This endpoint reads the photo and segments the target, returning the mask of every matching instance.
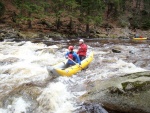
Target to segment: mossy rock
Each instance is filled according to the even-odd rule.
[[[149,113],[150,109],[150,71],[145,71],[147,72],[141,72],[129,74],[122,76],[108,79],[104,81],[102,81],[98,80],[87,84],[87,93],[81,96],[80,99],[83,102],[101,103],[105,108],[116,112],[133,113]]]

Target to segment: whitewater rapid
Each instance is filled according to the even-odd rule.
[[[64,55],[68,50],[59,45],[54,45],[48,46],[42,43],[33,43],[29,41],[27,42],[23,41],[21,42],[0,42],[0,101],[0,113],[33,113],[76,113],[76,110],[80,108],[80,103],[78,97],[86,92],[86,87],[85,83],[87,83],[90,81],[97,80],[99,79],[104,80],[110,77],[119,76],[123,74],[136,72],[145,71],[145,69],[135,66],[132,62],[125,62],[121,56],[108,56],[112,52],[108,49],[109,45],[104,45],[103,48],[97,47],[93,47],[89,44],[89,51],[94,51],[95,57],[88,69],[82,71],[71,77],[59,77],[52,80],[52,75],[48,75],[47,66],[51,66],[55,64],[64,60]],[[128,50],[131,49],[131,46],[127,46]]]

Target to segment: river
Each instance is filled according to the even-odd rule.
[[[68,40],[52,40],[44,41],[37,40],[31,41],[17,41],[9,42],[9,40],[5,40],[2,42],[0,42],[0,101],[0,113],[79,113],[82,108],[83,103],[79,101],[78,97],[86,92],[86,87],[90,81],[98,80],[103,80],[107,79],[111,77],[120,76],[129,73],[137,72],[141,72],[146,70],[150,70],[150,40],[136,41],[124,39],[116,39],[118,40],[110,39],[86,39],[85,41],[88,46],[88,54],[90,51],[94,51],[94,59],[87,69],[82,71],[71,77],[59,77],[52,79],[52,75],[48,75],[47,66],[51,66],[55,64],[64,60],[64,54],[68,51],[67,49],[68,45],[75,45],[75,52],[78,47],[78,40],[74,39]],[[112,52],[112,48],[119,48],[120,53],[116,53]]]

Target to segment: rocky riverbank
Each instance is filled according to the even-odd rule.
[[[50,38],[64,39],[67,38],[75,38],[79,37],[88,38],[118,38],[129,39],[133,38],[136,33],[140,34],[141,36],[146,37],[149,39],[150,39],[150,30],[146,31],[138,30],[136,30],[136,32],[131,30],[127,28],[119,28],[105,29],[103,28],[99,29],[91,30],[91,32],[88,36],[84,33],[78,34],[80,35],[72,34],[73,35],[59,33],[57,32],[39,32],[31,30],[21,31],[11,27],[6,27],[3,25],[1,25],[0,28],[1,28],[0,33],[0,41],[4,41],[2,40],[7,39],[13,40],[12,41],[17,39],[24,40],[29,40],[37,38],[44,39],[46,40]]]

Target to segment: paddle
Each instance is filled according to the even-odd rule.
[[[73,63],[78,64],[81,69],[83,68],[77,63],[68,57],[68,59],[72,61]]]

